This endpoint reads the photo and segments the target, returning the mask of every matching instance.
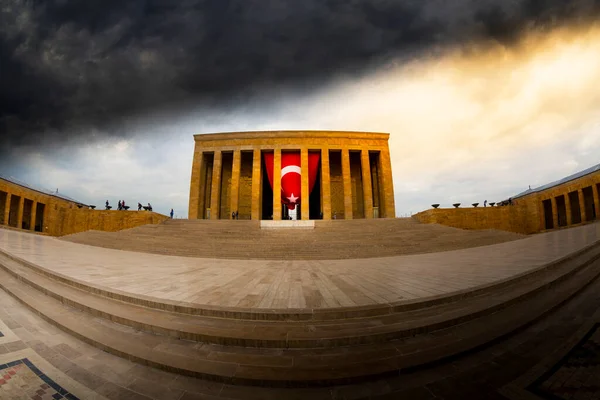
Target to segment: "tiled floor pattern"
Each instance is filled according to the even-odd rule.
[[[201,305],[256,308],[294,308],[307,309],[370,305],[417,299],[450,293],[508,278],[544,265],[600,240],[600,222],[573,228],[535,235],[517,241],[467,249],[436,253],[370,259],[285,261],[208,259],[168,256],[108,249],[72,243],[49,237],[0,229],[0,249],[38,265],[70,277],[112,289],[154,298]]]
[[[28,359],[24,359],[12,361],[5,364],[0,365],[0,395],[16,399],[21,397],[30,398],[34,400],[57,400],[61,399],[78,400],[77,397],[51,379],[41,371]]]
[[[592,398],[600,398],[600,324],[595,324],[586,334],[577,345],[570,350],[567,355],[528,387],[530,391],[545,399],[553,400],[557,399],[566,400],[570,399],[577,400],[584,400]]]
[[[270,389],[232,386],[185,377],[139,365],[106,353],[75,339],[46,322],[0,290],[0,330],[12,338],[10,342],[3,341],[0,345],[0,364],[27,358],[43,373],[63,388],[81,399],[173,400],[268,399],[354,400],[359,399],[383,400],[400,399],[416,400],[423,399],[446,399],[536,400],[552,398],[537,396],[529,390],[531,383],[541,378],[541,382],[555,375],[549,373],[558,363],[559,369],[574,364],[575,356],[581,359],[581,349],[588,349],[590,342],[597,342],[597,332],[582,340],[600,320],[600,280],[597,280],[577,297],[548,317],[503,341],[478,352],[438,366],[370,383],[326,388],[304,389]],[[597,368],[580,369],[580,380],[587,382],[600,382]],[[573,391],[570,398],[600,399],[600,391],[591,391]],[[14,396],[0,392],[0,399],[13,400]]]

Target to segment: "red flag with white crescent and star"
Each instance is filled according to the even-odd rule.
[[[290,210],[295,209],[295,206],[301,202],[302,195],[301,190],[301,156],[300,152],[282,152],[281,157],[281,197],[282,203],[287,205]],[[311,193],[315,183],[320,157],[318,153],[308,153],[309,194]],[[274,157],[274,153],[264,153],[264,158],[268,179],[273,189],[273,177]]]

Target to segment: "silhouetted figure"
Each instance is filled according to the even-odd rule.
[[[513,204],[512,198],[509,198],[508,200],[508,204],[511,205]]]
[[[141,211],[142,207],[141,203],[138,202],[138,211]]]
[[[238,220],[239,218],[239,214],[237,210],[235,212],[235,219]]]
[[[484,200],[484,207],[488,206],[487,205],[487,200]]]
[[[123,210],[127,210],[127,208],[125,208],[125,202],[123,199],[121,202],[121,206]]]
[[[110,210],[111,208],[110,204],[109,206],[109,201],[107,200],[105,204],[105,208],[106,210]]]
[[[150,203],[148,203],[147,208],[148,206],[148,211],[152,211],[152,207]]]
[[[171,209],[170,214],[170,218],[173,219],[174,212],[173,209]]]

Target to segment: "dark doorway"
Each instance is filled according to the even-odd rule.
[[[556,201],[558,218],[558,226],[561,227],[567,226],[566,209],[565,197],[562,195],[555,197]]]
[[[312,192],[310,193],[309,200],[309,219],[322,219],[321,212],[322,209],[321,204],[321,167],[319,162],[317,174],[313,188]]]
[[[21,227],[24,229],[30,230],[31,228],[31,219],[33,208],[33,201],[29,199],[25,199],[24,202],[23,214]]]
[[[44,217],[45,209],[45,204],[41,203],[37,203],[36,210],[35,231],[39,232],[43,232]]]
[[[582,192],[584,201],[586,221],[592,221],[596,219],[594,199],[593,196],[593,186],[582,188]]]
[[[552,203],[550,199],[548,199],[541,202],[543,203],[544,217],[545,225],[545,229],[553,229],[554,227],[553,220],[552,207]]]
[[[1,191],[0,192],[0,224],[7,224],[7,222],[9,222],[4,220],[6,209],[6,201],[8,194],[7,192]]]
[[[262,174],[262,210],[261,219],[268,220],[273,220],[273,191],[271,185],[269,181],[265,163],[264,158],[261,153],[261,160],[262,166],[261,170]]]
[[[370,152],[369,157],[371,176],[372,187],[373,209],[373,218],[378,218],[383,215],[384,215],[383,210],[380,191],[381,185],[381,180],[379,170],[379,160],[380,156],[379,152]]]
[[[578,224],[582,222],[580,205],[579,200],[579,195],[578,191],[574,191],[569,193],[568,193],[570,205],[571,217],[571,224]]]
[[[10,207],[8,224],[9,226],[17,228],[18,226],[18,211],[21,198],[20,196],[17,196],[13,194],[11,197],[10,203]]]

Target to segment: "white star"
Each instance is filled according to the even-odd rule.
[[[296,198],[292,192],[291,196],[287,197],[287,198],[290,202],[291,203],[296,203],[296,201],[298,198],[297,196]]]

